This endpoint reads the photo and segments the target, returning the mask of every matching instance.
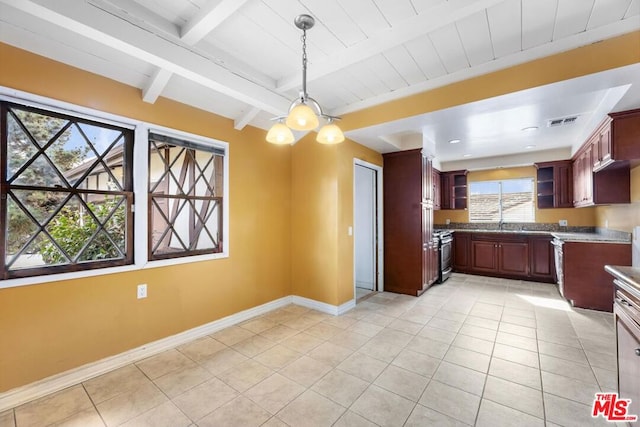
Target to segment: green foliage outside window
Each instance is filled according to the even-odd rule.
[[[49,265],[67,263],[67,257],[60,252],[58,246],[67,254],[71,257],[79,255],[79,261],[86,261],[112,259],[122,257],[125,249],[126,211],[124,202],[117,207],[118,199],[110,199],[101,204],[87,203],[88,207],[98,219],[106,219],[115,207],[115,212],[100,231],[98,231],[99,226],[89,213],[67,207],[63,208],[60,214],[47,227],[50,234],[59,246],[48,240],[41,244],[39,248],[44,262]],[[91,239],[97,231],[95,238]],[[87,248],[82,251],[86,244]],[[110,240],[105,232],[109,234]]]

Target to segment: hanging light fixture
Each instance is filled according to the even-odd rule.
[[[307,65],[306,42],[306,31],[314,26],[315,22],[313,16],[302,14],[295,17],[294,24],[303,31],[302,40],[302,90],[299,97],[292,101],[287,116],[273,118],[276,122],[269,131],[266,138],[268,142],[276,144],[291,144],[295,140],[291,130],[307,131],[315,129],[320,125],[320,118],[327,122],[320,128],[316,141],[325,144],[336,144],[345,140],[341,129],[333,122],[341,118],[324,114],[319,104],[312,98],[308,96],[306,77]]]

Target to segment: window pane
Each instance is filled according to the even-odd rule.
[[[150,139],[150,152],[149,189],[151,196],[150,234],[151,259],[157,259],[206,253],[222,252],[221,235],[222,226],[223,160],[220,150],[198,149],[196,143],[170,138],[164,138],[151,134]]]
[[[533,179],[515,179],[513,180],[506,180],[502,182],[502,218],[504,222],[534,222],[534,208],[533,183]]]
[[[469,209],[470,222],[535,222],[533,183],[532,178],[498,181],[488,181],[470,182],[469,187],[470,196]]]
[[[79,265],[91,264],[84,268],[99,268],[95,261],[111,261],[104,266],[131,264],[134,258],[128,243],[132,238],[133,226],[131,209],[132,193],[123,189],[132,189],[130,162],[133,131],[69,116],[2,102],[6,109],[7,133],[1,136],[7,151],[6,164],[7,176],[0,177],[7,189],[6,226],[1,230],[6,256],[2,261],[4,278],[52,273],[46,268],[56,266],[55,272],[78,270]]]
[[[469,205],[469,218],[470,222],[498,222],[500,219],[500,183],[496,181],[486,181],[484,182],[470,182],[469,187],[470,198]]]

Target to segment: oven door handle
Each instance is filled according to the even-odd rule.
[[[446,238],[441,240],[441,244],[447,244],[452,243],[453,239],[451,238]]]

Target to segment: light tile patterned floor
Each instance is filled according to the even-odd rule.
[[[615,341],[612,314],[583,310],[572,310],[560,299],[555,286],[456,274],[443,285],[434,286],[419,298],[389,293],[374,294],[345,315],[336,317],[292,305],[267,314],[0,414],[0,426],[170,426],[431,426],[579,426],[608,424],[604,420],[590,418],[590,407],[596,391],[616,391]]]

